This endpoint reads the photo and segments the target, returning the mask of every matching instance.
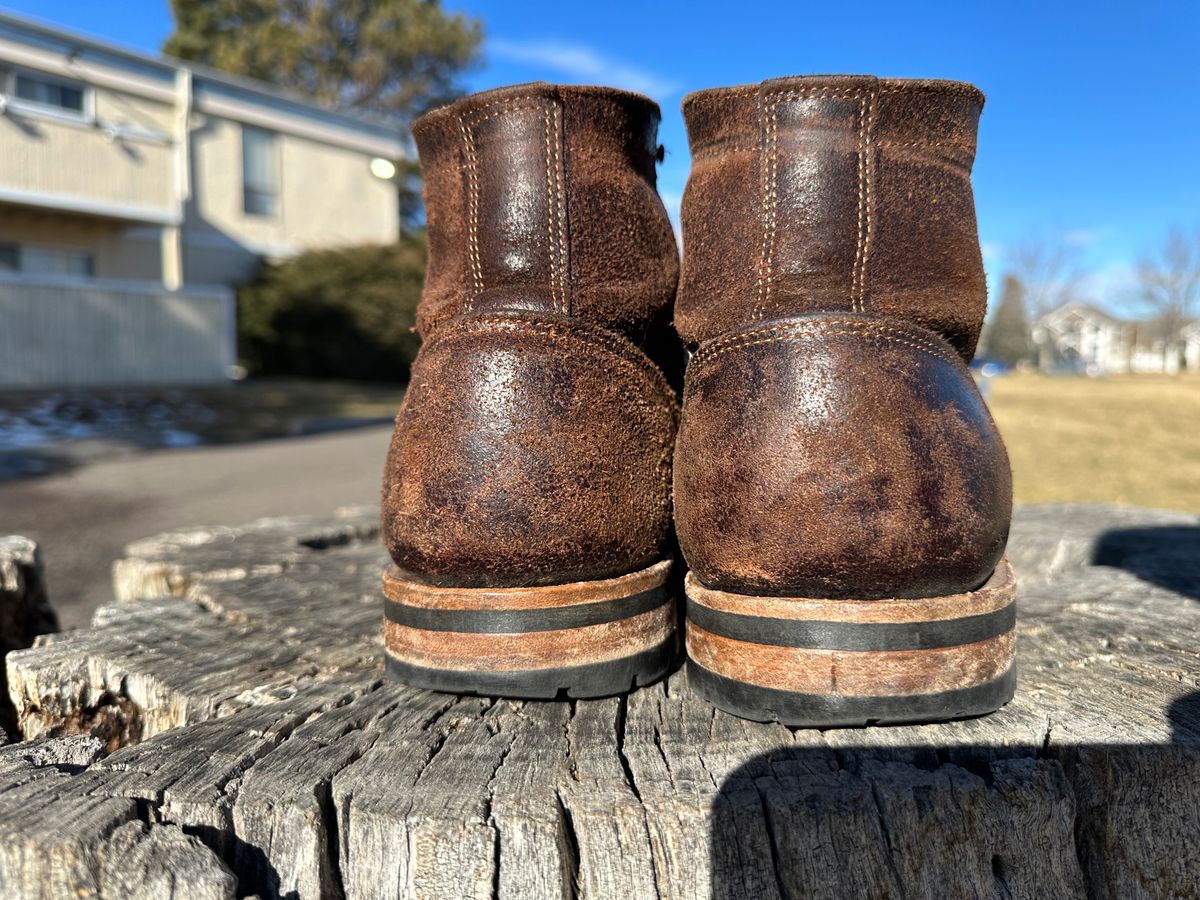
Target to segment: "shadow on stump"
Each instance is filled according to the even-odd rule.
[[[1093,552],[1092,564],[1123,569],[1145,581],[1200,601],[1200,527],[1188,526],[1148,526],[1109,530],[1100,537]]]
[[[740,765],[721,785],[711,815],[712,897],[716,900],[775,898],[915,897],[1194,897],[1200,880],[1200,692],[1180,693],[1169,705],[1170,739],[1157,741],[1151,713],[1132,704],[1120,724],[1131,736],[1130,742],[1075,743],[1048,725],[1042,745],[961,743],[945,747],[906,745],[902,730],[872,729],[827,733],[821,747],[783,747]],[[1166,525],[1108,529],[1097,538],[1089,563],[1127,571],[1147,583],[1200,601],[1200,526]],[[1176,674],[1183,692],[1200,670]],[[1178,634],[1180,645],[1200,644],[1196,634]],[[1007,706],[994,717],[1019,714]],[[1117,647],[1111,665],[1121,665]]]
[[[1169,708],[1172,736],[1169,744],[1056,746],[1049,735],[1044,746],[886,746],[886,729],[845,732],[850,738],[842,748],[783,748],[748,761],[725,780],[713,805],[710,833],[714,900],[773,898],[943,897],[1058,897],[1193,896],[1200,879],[1200,839],[1188,825],[1200,816],[1200,691],[1179,697]],[[1140,829],[1127,840],[1114,842],[1113,827]],[[1163,869],[1175,874],[1174,883],[1162,883]],[[864,746],[857,747],[852,734],[862,734]]]

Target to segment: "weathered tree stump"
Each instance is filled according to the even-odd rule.
[[[0,661],[11,651],[30,647],[37,636],[58,630],[58,619],[48,601],[44,569],[37,544],[25,537],[0,535]],[[15,712],[9,700],[4,672],[0,670],[0,745],[6,743],[9,736],[17,733]]]
[[[1018,693],[1011,705],[986,718],[939,725],[817,732],[751,723],[716,712],[689,693],[683,674],[625,698],[567,703],[496,701],[440,695],[389,683],[381,674],[379,578],[385,558],[368,513],[166,535],[136,544],[115,568],[121,602],[101,609],[89,629],[52,636],[8,657],[9,689],[26,742],[0,748],[0,897],[76,896],[537,898],[1024,897],[1200,897],[1200,518],[1092,505],[1020,509],[1009,551],[1022,580]]]

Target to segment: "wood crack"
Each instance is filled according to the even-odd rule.
[[[628,710],[628,697],[619,697],[617,704],[616,731],[616,753],[625,776],[626,783],[636,799],[641,803],[642,797],[637,785],[636,779],[625,750],[626,725]]]
[[[1026,580],[1020,622],[1021,686],[1013,703],[994,716],[940,725],[815,732],[747,722],[716,712],[690,691],[683,673],[624,698],[558,703],[495,702],[412,690],[384,680],[379,661],[378,579],[384,556],[377,544],[348,540],[280,565],[298,550],[295,532],[267,553],[261,526],[242,541],[175,537],[170,567],[192,579],[205,606],[171,597],[121,603],[102,611],[95,626],[8,656],[19,719],[42,733],[111,695],[135,704],[146,730],[103,759],[100,738],[79,735],[0,748],[0,879],[15,898],[40,897],[40,884],[63,884],[60,895],[136,896],[139,878],[155,896],[172,897],[168,874],[197,897],[495,897],[835,897],[889,883],[897,896],[925,896],[934,882],[949,896],[1145,896],[1154,890],[1184,895],[1200,878],[1193,841],[1200,824],[1200,703],[1195,652],[1178,636],[1200,628],[1200,605],[1193,598],[1128,570],[1092,565],[1093,549],[1112,529],[1182,527],[1166,514],[1052,506],[1018,513],[1009,550]],[[204,549],[205,563],[187,562],[188,542]],[[261,572],[219,581],[211,573]]]

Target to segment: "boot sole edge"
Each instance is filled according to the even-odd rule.
[[[748,596],[708,589],[689,573],[686,583],[688,614],[686,629],[689,684],[712,705],[743,718],[798,727],[835,727],[943,721],[987,714],[1011,700],[1016,686],[1016,582],[1006,558],[984,586],[973,592],[931,598],[859,601]]]
[[[449,693],[525,699],[591,698],[616,695],[655,682],[672,670],[680,655],[675,595],[670,578],[672,562],[666,559],[645,569],[612,579],[528,588],[451,588],[426,585],[393,568],[384,575],[384,628],[387,674],[412,686]]]

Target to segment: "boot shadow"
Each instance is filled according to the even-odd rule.
[[[1200,882],[1200,690],[1178,697],[1167,710],[1172,735],[1164,744],[1057,744],[1049,732],[1043,745],[960,745],[944,747],[887,744],[885,728],[836,732],[837,749],[788,747],[753,758],[725,778],[712,805],[710,840],[713,900],[749,900],[753,898],[1190,896]]]
[[[1168,525],[1112,529],[1102,534],[1095,547],[1091,561],[1093,565],[1120,568],[1147,582],[1187,596],[1194,600],[1200,600],[1200,526]]]

